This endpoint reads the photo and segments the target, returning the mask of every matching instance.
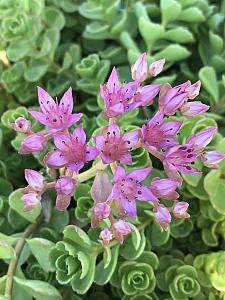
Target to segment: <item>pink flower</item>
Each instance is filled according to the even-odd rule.
[[[124,236],[129,234],[131,231],[131,229],[129,225],[123,220],[118,220],[120,221],[115,222],[113,225],[114,228],[118,234],[123,235],[124,235]]]
[[[173,207],[173,213],[176,218],[189,218],[190,216],[187,212],[187,210],[189,206],[190,205],[186,202],[176,202]]]
[[[100,237],[101,240],[102,238],[103,245],[106,246],[107,246],[112,239],[113,237],[113,235],[110,229],[106,228],[104,228],[100,233],[99,237]]]
[[[74,192],[76,184],[76,181],[70,177],[66,176],[61,176],[60,179],[57,180],[55,187],[56,192],[59,194],[63,195],[72,196]]]
[[[195,149],[197,150],[201,150],[205,148],[211,141],[216,132],[217,128],[215,127],[210,127],[212,128],[208,128],[190,136],[187,140],[188,145],[189,144],[193,144]]]
[[[200,101],[197,101],[193,102],[186,102],[181,106],[180,110],[183,116],[187,117],[188,118],[192,118],[192,117],[200,115],[205,112],[209,109],[209,106],[208,106],[204,104]]]
[[[139,130],[128,132],[122,135],[120,133],[120,129],[117,124],[113,123],[107,127],[107,132],[103,133],[103,135],[99,136],[95,136],[94,139],[97,149],[101,152],[101,156],[103,163],[107,164],[111,163],[115,161],[119,161],[120,163],[131,164],[132,162],[132,158],[129,150],[138,142],[140,133]]]
[[[152,104],[153,103],[153,99],[155,98],[159,91],[161,86],[160,84],[152,84],[150,85],[140,86],[137,91],[137,94],[134,99],[139,102],[140,102],[142,106],[148,106]]]
[[[225,158],[225,154],[221,152],[215,151],[210,151],[201,155],[200,159],[204,164],[205,165],[210,168],[217,169],[219,168],[219,166],[218,164]]]
[[[56,200],[56,208],[60,211],[64,211],[69,205],[71,200],[71,196],[70,195],[58,194]]]
[[[179,187],[180,183],[179,181],[173,178],[166,178],[162,179],[158,177],[154,177],[149,187],[152,193],[158,198],[168,199],[172,199],[174,200],[180,197],[179,196],[179,195],[175,190]]]
[[[158,60],[152,63],[149,67],[149,75],[154,77],[158,75],[163,69],[165,63],[165,59],[162,59]]]
[[[103,98],[105,105],[105,110],[104,115],[108,118],[114,118],[118,117],[122,115],[126,112],[131,110],[141,105],[141,101],[132,101],[132,100],[136,93],[138,85],[138,82],[134,81],[135,82],[130,82],[121,87],[121,85],[118,78],[117,72],[115,67],[114,67],[108,80],[107,84],[103,85],[100,86],[100,93],[102,98]]]
[[[18,117],[12,125],[12,128],[16,131],[22,133],[29,133],[31,129],[31,122],[22,117]]]
[[[107,203],[103,202],[99,202],[101,203],[97,203],[93,210],[94,213],[96,217],[100,220],[102,220],[109,217],[111,210],[110,206]]]
[[[21,199],[24,203],[24,211],[29,211],[36,207],[40,204],[41,197],[36,193],[35,192],[31,192],[31,193],[24,194]]]
[[[158,200],[152,193],[148,187],[140,184],[140,182],[146,179],[150,172],[151,172],[152,168],[145,168],[133,171],[129,174],[126,174],[124,168],[119,166],[116,169],[114,176],[114,184],[112,194],[112,198],[116,201],[120,202],[125,213],[135,219],[136,217],[136,199],[142,201],[149,201],[158,202]]]
[[[182,124],[182,122],[178,121],[174,121],[166,122],[164,121],[163,116],[164,116],[162,111],[158,111],[155,115],[151,120],[149,120],[147,124],[142,126],[141,132],[143,141],[147,146],[153,146],[157,148],[167,148],[174,145],[178,144],[178,143],[174,136],[179,130]]]
[[[182,145],[174,146],[170,148],[165,152],[164,157],[163,163],[167,176],[171,177],[171,174],[173,174],[177,172],[186,173],[192,173],[197,174],[201,173],[200,171],[190,166],[190,165],[194,163],[195,159],[200,156],[200,152],[194,149],[194,145],[192,144],[186,144]]]
[[[161,225],[164,230],[167,230],[171,221],[171,216],[169,210],[165,206],[161,205],[154,209],[154,214],[157,222]]]
[[[76,114],[72,114],[73,106],[72,88],[71,87],[66,91],[61,100],[60,103],[54,101],[52,97],[42,88],[38,87],[38,98],[40,106],[42,112],[34,111],[30,111],[30,114],[42,124],[50,127],[50,132],[63,131],[68,128],[75,123],[82,117],[82,113]]]
[[[39,192],[43,191],[43,190],[45,187],[45,178],[38,172],[34,170],[29,169],[25,169],[25,178],[28,183],[30,188],[34,191]]]
[[[142,54],[141,54],[137,60],[131,68],[132,75],[132,79],[135,80],[139,81],[137,82],[142,82],[147,78],[148,74],[148,68],[147,57],[146,52]]]
[[[19,153],[22,154],[37,153],[43,150],[47,143],[46,139],[44,135],[40,133],[34,133],[29,135],[21,142],[21,146],[19,150]]]
[[[75,129],[72,134],[56,134],[54,137],[54,143],[57,148],[57,150],[47,155],[46,162],[50,167],[57,168],[61,167],[66,166],[72,171],[77,172],[82,168],[86,162],[94,159],[98,156],[99,152],[95,147],[86,145],[86,136],[81,123]]]

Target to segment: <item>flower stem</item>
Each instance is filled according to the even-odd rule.
[[[100,160],[88,170],[76,176],[78,182],[80,183],[86,181],[95,176],[98,170],[102,170],[106,169],[108,165],[107,164],[103,164],[101,160]]]
[[[26,240],[36,228],[40,225],[43,220],[43,216],[41,214],[35,222],[31,224],[27,227],[18,241],[15,248],[15,254],[10,261],[8,269],[6,282],[5,289],[5,296],[6,296],[8,300],[12,300],[13,279],[17,266],[20,255],[26,242]]]

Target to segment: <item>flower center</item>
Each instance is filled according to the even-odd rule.
[[[126,200],[130,201],[134,200],[141,191],[139,191],[140,184],[132,178],[127,177],[122,179],[121,179],[118,184],[119,190],[122,197],[128,199]]]

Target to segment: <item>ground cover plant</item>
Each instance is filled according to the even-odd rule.
[[[0,169],[0,299],[212,299],[224,299],[225,286],[224,273],[224,224],[225,216],[224,155],[225,151],[224,130],[224,15],[225,1],[192,0],[132,1],[34,1],[4,1],[0,2],[1,29],[0,60],[1,64],[0,109],[1,114]]]

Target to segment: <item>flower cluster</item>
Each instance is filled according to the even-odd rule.
[[[148,66],[146,53],[143,53],[131,68],[132,81],[121,85],[116,68],[113,69],[107,83],[100,87],[100,93],[105,105],[103,116],[109,121],[108,126],[99,129],[99,134],[94,136],[90,144],[86,143],[86,135],[81,122],[71,133],[70,128],[82,118],[82,113],[73,114],[73,100],[71,87],[66,91],[60,102],[54,100],[46,91],[38,87],[38,97],[41,111],[30,111],[30,114],[42,124],[46,126],[44,130],[37,132],[32,131],[31,122],[23,118],[18,118],[12,126],[16,131],[25,135],[19,151],[21,154],[38,153],[51,145],[51,149],[44,158],[43,162],[48,166],[48,170],[59,170],[60,177],[49,183],[39,172],[32,170],[25,170],[25,177],[29,185],[22,190],[24,194],[22,200],[25,205],[24,210],[28,211],[41,203],[43,193],[49,188],[54,188],[57,194],[56,207],[60,210],[66,209],[69,205],[75,189],[80,182],[81,177],[83,182],[96,175],[92,189],[92,195],[94,202],[92,221],[93,227],[103,224],[103,220],[108,219],[110,225],[102,229],[99,236],[105,246],[114,238],[121,244],[125,236],[131,232],[132,228],[131,222],[137,218],[137,205],[139,201],[151,202],[156,220],[166,231],[170,223],[172,216],[176,218],[188,218],[188,202],[178,201],[179,195],[176,190],[182,185],[182,174],[197,174],[202,172],[194,167],[196,160],[200,160],[204,165],[210,168],[219,168],[218,163],[224,158],[225,154],[214,151],[205,152],[205,147],[210,143],[218,128],[207,128],[196,133],[187,138],[183,144],[179,144],[177,135],[182,125],[182,121],[178,121],[172,116],[177,112],[188,118],[200,115],[210,108],[199,101],[192,101],[199,93],[201,82],[197,81],[193,85],[190,80],[172,88],[169,84],[150,84],[144,85],[144,81],[150,77],[157,76],[163,69],[165,62],[164,58]],[[150,120],[140,128],[124,133],[118,124],[118,119],[127,112],[142,106],[150,106],[158,94],[158,110]],[[160,160],[164,169],[167,178],[154,177],[149,185],[145,183],[152,170],[152,166],[127,172],[126,165],[132,166],[132,150],[144,147],[153,156]],[[81,172],[86,163],[93,160],[97,161],[89,171]],[[107,170],[113,172],[113,186],[106,172],[98,173],[99,170]],[[52,151],[51,141],[54,142],[55,150]],[[167,200],[172,200],[173,206],[169,205]]]

